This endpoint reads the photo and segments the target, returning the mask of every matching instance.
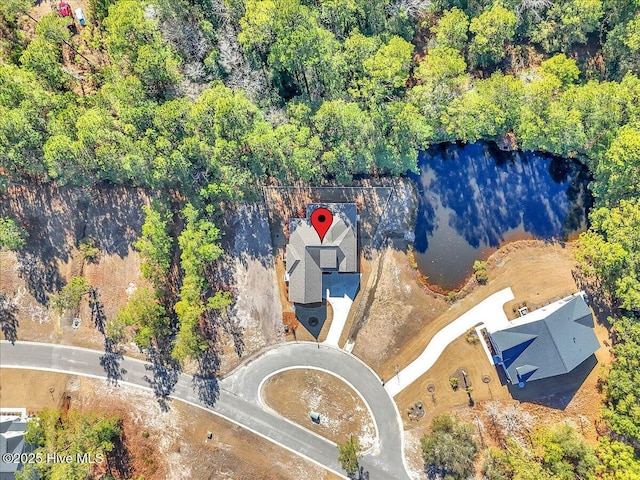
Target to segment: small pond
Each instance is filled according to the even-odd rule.
[[[414,246],[419,269],[428,278],[428,282],[446,290],[459,288],[471,274],[473,261],[486,258],[501,245],[519,239],[565,239],[585,228],[587,211],[593,201],[586,187],[589,180],[589,171],[580,163],[536,153],[503,152],[490,143],[479,142],[465,145],[441,144],[421,153],[419,160],[420,175],[411,175],[418,188],[419,197]]]

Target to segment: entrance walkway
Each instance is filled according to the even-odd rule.
[[[446,347],[457,338],[478,324],[483,323],[490,331],[494,327],[502,327],[508,324],[508,320],[502,306],[515,298],[510,287],[493,294],[436,333],[419,357],[402,370],[385,385],[385,389],[393,397],[395,396],[429,370],[435,363]]]

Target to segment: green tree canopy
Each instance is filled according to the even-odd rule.
[[[29,236],[11,217],[0,217],[0,250],[4,249],[17,251],[23,249],[26,243],[25,239]]]
[[[221,231],[210,221],[202,217],[193,205],[187,204],[183,211],[186,224],[178,239],[181,250],[181,266],[184,272],[183,282],[180,291],[180,298],[174,308],[180,322],[179,329],[172,355],[181,362],[189,358],[196,359],[218,339],[209,337],[207,332],[215,329],[218,325],[206,325],[204,318],[205,314],[224,311],[231,303],[231,296],[229,292],[214,289],[211,280],[215,261],[224,253],[218,243]]]
[[[640,197],[640,128],[626,125],[619,129],[609,148],[605,153],[603,158],[597,163],[595,170],[596,181],[593,187],[594,194],[603,202],[613,205],[623,199],[631,199]]]
[[[344,443],[340,443],[337,445],[339,454],[338,457],[342,467],[348,474],[350,478],[355,477],[359,470],[360,446],[358,438],[359,437],[351,436]]]
[[[519,124],[521,112],[518,108],[524,95],[524,89],[521,82],[510,76],[505,76],[500,73],[495,73],[490,78],[476,84],[470,89],[451,101],[442,117],[442,121],[450,137],[463,139],[468,142],[474,142],[481,138],[493,139],[497,142],[505,135],[516,128]]]
[[[374,165],[373,148],[375,141],[375,129],[370,116],[355,103],[338,100],[323,103],[313,118],[313,123],[325,150],[321,157],[323,166],[326,172],[335,172],[341,181],[348,180],[352,174],[366,172]]]
[[[71,281],[61,288],[57,294],[50,296],[49,305],[61,314],[66,310],[70,310],[74,312],[78,310],[82,297],[89,292],[90,285],[88,281],[85,277],[73,277]]]
[[[399,37],[392,37],[387,43],[382,45],[374,55],[364,60],[363,65],[364,72],[367,76],[363,83],[363,90],[362,94],[366,97],[371,97],[379,102],[400,94],[406,85],[412,60],[413,45]]]
[[[435,38],[436,46],[452,48],[461,51],[467,46],[469,25],[469,18],[463,11],[456,7],[449,10],[445,11],[437,24],[431,27],[431,32],[435,34]]]
[[[424,435],[421,439],[422,454],[426,469],[434,474],[453,479],[465,479],[472,475],[475,457],[478,451],[478,446],[473,437],[474,430],[472,426],[462,422],[448,414],[442,414],[433,419],[431,425],[431,432]]]
[[[3,0],[0,4],[0,14],[6,19],[10,22],[14,22],[22,15],[29,11],[35,2],[35,0]]]
[[[110,328],[115,340],[122,340],[126,335],[124,328],[130,326],[134,328],[134,341],[139,348],[147,349],[153,346],[162,345],[171,331],[169,319],[164,308],[155,297],[154,293],[149,288],[138,287],[125,306],[119,311]]]
[[[618,441],[611,440],[607,437],[601,437],[600,444],[596,452],[600,461],[598,468],[599,477],[603,480],[633,480],[640,477],[640,459],[635,455],[633,447]]]
[[[640,438],[640,321],[631,315],[626,315],[619,318],[610,318],[614,326],[617,342],[613,349],[617,359],[612,363],[607,379],[605,389],[606,399],[606,405],[604,415],[614,432],[626,438],[631,442],[637,442]]]
[[[606,60],[608,69],[614,78],[620,78],[627,72],[632,72],[636,74],[640,74],[640,12],[635,17],[626,23],[617,24],[608,35],[603,49],[603,53]]]
[[[573,45],[577,43],[583,44],[587,42],[589,33],[596,32],[600,25],[600,21],[603,15],[603,0],[559,0],[553,4],[542,21],[535,25],[531,35],[531,40],[535,43],[539,43],[546,52],[552,53],[566,51]]]
[[[576,479],[595,480],[598,461],[593,449],[574,429],[567,425],[561,424],[551,428],[542,428],[535,433],[530,447],[523,446],[510,439],[505,450],[490,448],[485,457],[483,468],[483,473],[488,480],[572,480]]]
[[[576,64],[575,60],[567,58],[564,54],[558,54],[542,62],[539,69],[543,75],[553,75],[560,80],[562,86],[566,87],[576,82],[578,79],[580,72]]]
[[[618,206],[611,208],[604,207],[598,208],[591,212],[590,217],[592,224],[591,229],[580,236],[579,246],[576,255],[586,274],[595,276],[601,283],[603,288],[606,293],[618,299],[621,307],[636,312],[640,310],[640,253],[636,246],[640,240],[640,201],[636,198],[629,200],[621,200]]]
[[[427,54],[418,66],[415,72],[416,79],[423,83],[434,85],[443,83],[452,88],[460,86],[466,79],[466,62],[460,53],[456,50],[450,47],[444,46],[440,46],[429,50]]]
[[[53,89],[62,89],[66,84],[67,78],[61,66],[61,48],[57,45],[43,38],[38,36],[31,42],[23,52],[21,58],[21,62],[25,69],[33,73],[46,82],[47,86]]]
[[[536,433],[534,443],[538,454],[542,461],[543,468],[549,472],[552,478],[560,480],[571,480],[577,478],[586,479],[595,479],[595,468],[598,462],[593,449],[570,425],[560,425],[550,429],[543,429]]]
[[[470,63],[477,66],[491,66],[501,61],[505,55],[505,44],[513,40],[516,30],[517,19],[515,13],[501,6],[500,3],[495,3],[491,8],[483,13],[479,16],[471,20],[469,29],[473,36],[469,48],[469,55]]]
[[[25,440],[35,446],[34,454],[46,459],[47,455],[71,455],[75,460],[71,462],[43,462],[24,463],[24,468],[16,473],[16,479],[21,480],[29,480],[35,478],[75,480],[83,480],[88,477],[93,467],[91,462],[76,462],[76,455],[90,454],[95,461],[98,455],[105,456],[114,449],[116,440],[122,433],[119,416],[103,416],[93,413],[85,413],[72,409],[63,416],[59,410],[45,408],[32,420],[28,423]]]
[[[169,233],[168,224],[170,219],[168,212],[161,212],[160,209],[151,205],[143,207],[145,218],[140,238],[135,242],[135,248],[139,251],[142,258],[141,268],[142,276],[151,281],[156,289],[161,290],[164,288],[168,280],[168,275],[171,262],[171,253],[173,245],[173,241]]]

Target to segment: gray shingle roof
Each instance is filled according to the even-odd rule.
[[[600,346],[593,330],[593,319],[589,308],[581,295],[577,294],[559,301],[548,315],[527,323],[523,316],[524,323],[490,333],[491,342],[501,358],[507,375],[513,383],[530,381],[563,374],[570,372],[593,354]]]
[[[18,416],[8,415],[0,415],[0,454],[10,453],[17,454],[23,453],[25,444],[24,435],[27,427],[27,423],[26,419]],[[21,463],[11,462],[0,462],[0,478],[15,478],[13,474],[18,468]]]
[[[289,227],[290,236],[285,255],[286,270],[289,280],[289,300],[295,303],[307,304],[321,302],[323,297],[322,286],[322,272],[336,271],[342,273],[352,273],[358,271],[357,236],[357,212],[355,204],[308,204],[306,211],[306,219],[294,218],[290,220]],[[311,213],[318,207],[328,208],[333,213],[333,221],[322,242],[309,220]]]

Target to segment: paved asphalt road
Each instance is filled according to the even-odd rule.
[[[194,387],[194,378],[181,373],[169,397],[185,401],[211,411],[314,461],[337,473],[342,471],[337,458],[337,449],[333,444],[262,407],[258,397],[259,386],[264,379],[278,370],[299,366],[309,366],[324,369],[344,378],[357,389],[371,409],[379,435],[379,448],[362,459],[361,464],[369,473],[371,480],[384,479],[403,480],[409,478],[403,465],[401,424],[395,404],[383,388],[379,379],[366,365],[354,357],[335,348],[311,343],[284,343],[252,358],[220,382],[219,397],[213,406],[208,405]],[[150,364],[127,357],[115,358],[98,351],[68,346],[17,341],[15,345],[0,341],[0,367],[49,370],[106,378],[105,369],[118,373],[119,381],[150,389],[153,376]]]

